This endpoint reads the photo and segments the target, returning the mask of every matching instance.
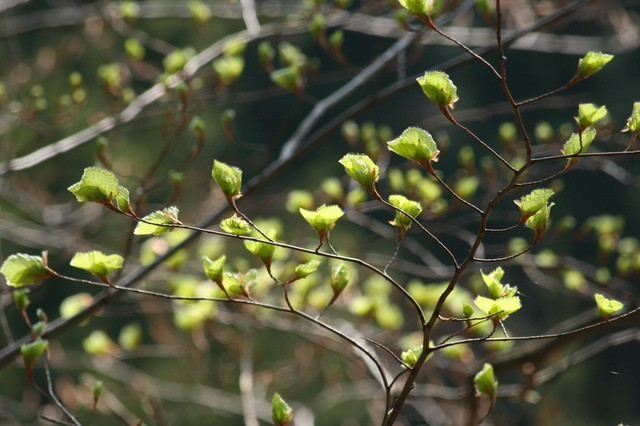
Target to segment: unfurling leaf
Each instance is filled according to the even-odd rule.
[[[245,248],[251,253],[257,257],[269,268],[273,254],[275,250],[275,246],[269,243],[256,241],[246,240],[244,243]],[[271,230],[267,234],[269,238],[274,239],[276,234],[275,230]]]
[[[462,311],[465,318],[471,318],[473,315],[475,310],[472,305],[467,302],[463,302],[462,305]]]
[[[401,6],[408,10],[411,14],[419,18],[425,17],[431,13],[434,7],[434,0],[398,0]]]
[[[599,107],[591,103],[584,104],[579,104],[578,109],[578,115],[575,119],[580,129],[583,130],[594,125],[603,118],[607,115],[607,110],[605,106]]]
[[[68,190],[75,195],[78,202],[93,202],[115,206],[120,212],[127,212],[129,208],[129,191],[125,188],[119,185],[118,179],[112,172],[98,167],[89,167],[84,170],[83,176],[80,181],[69,187]]]
[[[580,59],[578,65],[576,73],[572,81],[576,82],[587,78],[598,72],[609,62],[615,57],[612,55],[591,51],[586,53],[584,57]]]
[[[513,200],[520,210],[521,214],[521,223],[523,223],[529,218],[535,214],[546,205],[548,201],[555,193],[552,189],[537,189],[517,200]]]
[[[206,4],[200,0],[193,0],[189,2],[189,9],[192,16],[197,25],[203,25],[212,18],[213,14],[211,8]]]
[[[438,161],[437,157],[439,153],[435,142],[430,133],[420,128],[414,127],[409,127],[397,138],[387,143],[389,149],[399,155],[421,165],[432,173],[431,161]]]
[[[614,299],[607,299],[604,295],[600,294],[595,294],[594,297],[597,307],[599,313],[603,318],[607,319],[613,314],[621,310],[624,306],[622,303]]]
[[[240,191],[242,183],[242,172],[239,168],[230,166],[224,163],[214,160],[212,172],[212,175],[215,181],[219,186],[229,201],[238,198],[242,195]]]
[[[418,346],[414,347],[402,352],[401,355],[401,359],[409,368],[414,367],[423,351],[423,344]]]
[[[494,270],[488,274],[484,274],[481,270],[481,275],[484,282],[487,286],[489,291],[490,297],[493,299],[497,299],[508,296],[514,296],[517,292],[517,287],[511,287],[510,285],[501,283],[501,280],[504,274],[504,270],[500,267],[499,267]]]
[[[131,323],[121,328],[118,338],[118,342],[121,348],[127,351],[131,351],[135,349],[139,346],[142,341],[142,329],[139,323]]]
[[[627,120],[626,126],[622,131],[629,131],[633,133],[640,133],[640,102],[634,102],[631,114]]]
[[[529,228],[535,231],[534,243],[538,241],[547,228],[551,209],[554,205],[554,203],[547,203],[532,216],[526,220],[525,225]]]
[[[342,263],[332,269],[331,280],[331,286],[335,295],[341,294],[348,284],[352,276],[351,271],[347,268],[345,264]]]
[[[488,396],[496,395],[498,386],[498,382],[495,377],[493,368],[491,364],[485,363],[481,371],[476,374],[474,378],[474,384],[476,389],[477,395],[490,395]]]
[[[303,217],[318,233],[322,240],[335,226],[336,221],[344,215],[344,213],[340,207],[336,205],[323,205],[314,211],[306,210],[302,208],[298,210]]]
[[[294,272],[297,279],[305,278],[311,274],[315,272],[321,263],[321,261],[317,260],[312,260],[308,262],[297,266],[296,265]]]
[[[511,314],[519,310],[521,306],[520,298],[516,296],[509,296],[500,298],[496,300],[479,296],[477,296],[474,302],[479,309],[487,315],[494,315],[494,320],[504,320]]]
[[[9,256],[3,263],[0,271],[4,276],[9,286],[18,287],[34,284],[40,280],[49,276],[50,272],[46,269],[46,265],[42,256],[36,256],[19,253]]]
[[[342,157],[339,162],[345,169],[346,173],[366,189],[371,195],[376,194],[375,189],[375,183],[378,179],[379,168],[366,154],[356,154],[350,153]]]
[[[226,257],[227,256],[223,255],[214,261],[205,255],[202,259],[203,266],[205,275],[212,281],[220,286],[222,283],[222,277],[224,265],[226,261]]]
[[[49,345],[47,340],[44,340],[38,337],[36,340],[30,343],[25,344],[21,346],[21,353],[29,381],[33,381],[32,370],[39,357],[43,355],[47,350]]]
[[[106,255],[98,251],[90,251],[92,252],[76,253],[72,259],[70,265],[77,268],[85,270],[102,278],[107,278],[114,270],[121,269],[124,263],[124,258],[118,254]]]
[[[156,235],[160,235],[175,229],[171,226],[163,226],[166,225],[180,225],[182,224],[178,219],[179,208],[172,206],[161,210],[156,211],[142,218],[138,223],[134,231],[134,235],[146,235],[151,234]]]
[[[273,397],[272,402],[272,419],[275,426],[287,426],[293,419],[293,410],[281,396],[276,392]]]
[[[240,77],[244,68],[244,59],[240,56],[223,55],[223,56],[213,61],[212,66],[220,81],[224,86],[228,86],[236,82]]]
[[[246,235],[252,232],[252,228],[245,220],[235,215],[231,217],[224,220],[219,224],[222,230],[228,233],[236,235]]]
[[[457,88],[446,73],[439,71],[427,71],[423,76],[418,78],[417,81],[425,94],[438,108],[442,110],[448,108],[453,109],[453,104],[458,101]]]
[[[401,195],[391,195],[389,198],[389,202],[395,207],[405,212],[415,219],[422,211],[422,208],[419,202],[410,200]],[[402,238],[411,225],[412,221],[410,217],[403,213],[396,211],[395,218],[390,224],[399,228],[400,232],[400,238]]]

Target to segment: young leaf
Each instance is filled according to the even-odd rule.
[[[476,389],[477,395],[490,395],[488,396],[496,395],[497,391],[498,383],[497,379],[495,377],[493,368],[491,364],[485,363],[481,371],[476,374],[474,378],[474,384]]]
[[[574,118],[578,124],[579,128],[582,130],[594,125],[603,118],[607,115],[607,110],[605,106],[599,107],[591,103],[587,103],[585,104],[579,104],[578,109],[578,116]]]
[[[131,351],[135,349],[139,346],[142,341],[142,329],[139,323],[130,323],[122,328],[118,336],[118,343],[123,350],[127,351]]]
[[[297,266],[296,265],[294,272],[297,279],[305,278],[311,274],[315,272],[321,263],[321,261],[317,260],[312,260],[308,262]]]
[[[277,85],[285,89],[298,94],[302,89],[303,84],[301,67],[297,65],[291,65],[291,66],[273,71],[270,75],[270,79]]]
[[[503,296],[503,286],[500,282],[504,274],[504,271],[500,266],[493,271],[488,274],[484,274],[481,270],[481,275],[484,282],[487,285],[491,298],[497,299]]]
[[[223,192],[228,200],[237,199],[242,195],[240,191],[242,183],[242,172],[239,168],[230,166],[224,163],[214,160],[212,172],[212,176]]]
[[[179,225],[183,224],[178,219],[178,215],[179,211],[177,207],[172,206],[161,210],[156,211],[146,216],[139,221],[134,231],[134,235],[149,235],[147,234],[160,235],[172,230],[173,227],[161,225]]]
[[[298,210],[303,217],[316,231],[322,237],[326,236],[335,226],[335,222],[345,214],[340,207],[336,205],[323,205],[314,211],[306,210],[302,208]]]
[[[50,275],[46,268],[44,260],[42,256],[36,256],[19,253],[9,256],[3,263],[0,271],[4,276],[9,286],[16,287],[33,284]]]
[[[219,224],[222,230],[228,233],[236,235],[246,235],[251,233],[252,229],[250,225],[244,220],[235,215],[231,217],[224,220]]]
[[[403,157],[408,159],[424,167],[431,172],[432,171],[431,162],[438,161],[437,157],[439,153],[435,142],[430,133],[420,128],[414,127],[409,127],[397,138],[387,143],[388,149]]]
[[[340,263],[339,265],[333,268],[331,276],[331,286],[333,290],[335,295],[339,295],[346,287],[352,276],[351,272],[344,263]]]
[[[127,211],[129,207],[129,191],[125,188],[119,185],[118,179],[112,172],[98,167],[89,167],[84,170],[83,176],[80,181],[69,187],[68,190],[75,195],[78,202],[94,202],[102,204],[107,204],[114,200],[116,201],[116,207],[123,212]]]
[[[416,218],[422,211],[422,207],[419,202],[410,200],[401,195],[389,195],[389,203],[410,215],[411,217]],[[394,220],[389,222],[392,226],[398,227],[400,232],[400,238],[402,238],[411,225],[412,221],[406,214],[396,211],[395,218]]]
[[[275,246],[271,244],[255,241],[246,240],[244,243],[245,248],[251,253],[260,259],[268,268],[271,262],[272,257],[275,250]],[[268,237],[274,240],[276,232],[273,230],[267,233]]]
[[[511,314],[515,312],[521,308],[521,303],[519,297],[513,296],[503,297],[495,300],[487,298],[481,296],[477,296],[474,302],[479,309],[487,315],[495,315],[495,319],[504,320]]]
[[[640,132],[640,102],[634,102],[631,114],[627,120],[626,127],[621,131],[631,131],[632,133],[636,133]]]
[[[273,397],[272,402],[272,419],[275,426],[287,426],[293,419],[293,410],[281,396],[276,392]]]
[[[419,358],[423,351],[423,344],[418,346],[414,347],[402,352],[401,355],[401,359],[409,368],[414,367],[417,362]]]
[[[472,305],[465,301],[465,302],[462,303],[462,311],[465,318],[471,318],[473,315],[475,310]]]
[[[513,200],[520,210],[521,214],[521,223],[523,223],[546,205],[548,201],[555,193],[552,189],[535,189],[530,193],[522,197],[518,200]]]
[[[419,18],[425,17],[432,12],[434,5],[434,0],[398,0],[401,6],[408,10],[411,14]]]
[[[222,282],[222,277],[224,265],[226,261],[226,257],[224,254],[214,261],[205,255],[202,257],[202,261],[205,275],[212,281],[220,285]]]
[[[342,157],[339,162],[345,169],[346,173],[361,185],[371,194],[375,194],[375,183],[378,179],[379,168],[366,154],[356,154],[350,153]]]
[[[423,76],[418,78],[417,81],[425,94],[440,109],[444,109],[448,107],[452,109],[454,108],[454,103],[458,101],[457,88],[446,73],[439,71],[427,71]]]
[[[33,381],[32,370],[39,357],[47,351],[48,347],[48,341],[37,338],[36,340],[30,343],[21,346],[21,353],[29,381]]]
[[[547,204],[526,220],[525,225],[529,228],[535,231],[535,234],[533,242],[537,242],[547,228],[549,218],[551,209],[554,205],[554,203]]]
[[[224,86],[228,86],[239,80],[244,68],[244,59],[240,56],[223,55],[223,56],[213,61],[212,66],[220,81]]]
[[[614,299],[607,299],[604,295],[600,294],[595,294],[594,297],[597,307],[599,313],[603,318],[607,319],[613,314],[621,310],[624,306],[622,303]]]
[[[90,335],[83,340],[82,345],[83,349],[90,355],[105,355],[111,353],[116,347],[116,345],[106,333],[100,330],[93,330]]]
[[[106,255],[98,251],[90,251],[92,252],[76,253],[72,259],[70,265],[77,268],[85,270],[102,278],[108,278],[109,274],[115,270],[122,268],[125,259],[121,256],[116,254],[110,255]]]
[[[580,59],[578,65],[576,73],[572,81],[579,81],[588,78],[599,71],[609,62],[615,57],[612,55],[591,51],[586,53],[584,57]]]

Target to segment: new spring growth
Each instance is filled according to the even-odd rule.
[[[594,141],[596,134],[596,129],[588,128],[578,133],[573,133],[564,145],[561,152],[566,155],[577,155],[586,152],[591,143]],[[565,171],[570,169],[578,162],[578,157],[568,158],[567,164],[565,167]]]
[[[342,157],[339,162],[345,169],[346,173],[361,185],[373,196],[379,199],[381,199],[375,188],[375,183],[378,179],[379,168],[367,155],[350,153]]]
[[[160,235],[175,229],[171,226],[166,225],[182,225],[178,218],[179,210],[175,205],[161,210],[156,211],[140,219],[134,231],[135,235]]]
[[[234,216],[223,220],[220,224],[221,229],[226,232],[230,234],[239,235],[246,235],[251,233],[252,229],[250,225],[243,219],[234,214]]]
[[[481,371],[476,374],[474,378],[474,383],[476,390],[477,396],[482,395],[495,395],[497,392],[498,382],[495,377],[493,368],[491,364],[485,363]]]
[[[586,53],[584,57],[579,60],[575,76],[570,80],[569,85],[575,84],[577,82],[586,79],[599,71],[614,58],[614,56],[600,52],[595,52],[591,51]]]
[[[591,103],[587,103],[585,104],[579,104],[578,109],[578,116],[574,117],[578,125],[578,129],[580,133],[587,128],[593,126],[607,115],[607,110],[605,106],[599,107]]]
[[[629,131],[634,134],[640,133],[640,102],[634,102],[631,114],[627,120],[625,128],[622,131],[624,132]]]
[[[331,279],[330,283],[333,291],[332,298],[325,309],[325,311],[334,303],[347,286],[352,276],[352,273],[343,262],[332,268]]]
[[[129,195],[127,188],[120,186],[118,180],[114,174],[107,170],[96,167],[89,167],[84,170],[81,180],[68,188],[68,191],[74,194],[78,202],[95,202],[104,205],[113,210],[123,213],[129,214],[133,216],[130,206]]]
[[[70,266],[85,270],[96,276],[105,283],[110,283],[109,276],[112,272],[123,267],[124,259],[122,256],[116,254],[110,255],[106,255],[99,251],[93,251],[89,252],[80,252],[75,254],[70,263]]]
[[[436,174],[430,163],[439,161],[437,157],[440,152],[431,134],[423,129],[415,127],[409,127],[397,138],[387,143],[388,149],[399,155],[420,165],[432,174]]]
[[[422,212],[422,208],[419,202],[410,200],[401,195],[391,195],[389,198],[389,203],[395,207],[405,212],[414,219]],[[391,225],[399,228],[399,240],[402,240],[407,231],[410,227],[412,222],[411,218],[402,212],[396,210],[395,219],[389,222]]]
[[[34,341],[30,343],[21,346],[21,353],[29,381],[33,382],[32,370],[39,357],[43,355],[47,351],[48,347],[48,341],[39,338]]]
[[[526,220],[525,225],[529,228],[535,231],[534,237],[532,243],[534,244],[538,242],[547,228],[551,209],[554,205],[554,203],[546,203],[543,207],[539,209],[536,213]]]
[[[281,396],[277,393],[275,393],[272,400],[272,419],[275,426],[287,426],[293,419],[293,410]]]
[[[454,109],[454,103],[458,101],[457,88],[446,73],[439,71],[427,71],[423,76],[418,78],[417,81],[425,94],[443,113],[448,114],[447,108]]]
[[[320,239],[320,244],[329,237],[329,233],[335,226],[336,221],[344,215],[344,213],[340,207],[336,205],[323,205],[314,211],[307,210],[303,208],[298,209],[303,218],[316,230]]]
[[[622,303],[614,299],[607,299],[604,295],[600,294],[595,294],[594,297],[597,306],[598,312],[605,320],[608,320],[611,315],[621,310],[624,306]]]
[[[423,20],[432,12],[434,5],[434,0],[398,0],[401,6],[408,10],[411,14],[422,20]]]
[[[230,166],[224,163],[214,160],[212,171],[212,176],[221,189],[230,205],[234,206],[234,200],[240,198],[242,195],[240,191],[242,184],[242,170],[236,167]]]
[[[47,268],[45,256],[36,256],[19,253],[9,256],[3,263],[0,272],[5,277],[7,285],[15,288],[33,284],[51,275]]]
[[[528,219],[534,215],[546,205],[551,197],[554,195],[554,191],[550,189],[537,189],[522,197],[518,200],[514,200],[514,202],[518,207],[521,214],[520,223],[525,223]]]
[[[223,271],[224,265],[226,261],[226,257],[227,256],[223,255],[214,261],[207,256],[203,256],[202,260],[204,272],[206,276],[218,286],[222,291],[226,293],[225,287],[223,285]]]
[[[260,261],[264,264],[268,271],[270,271],[272,258],[275,250],[275,246],[271,244],[256,241],[246,240],[245,239],[244,244],[245,248],[251,253],[260,259]],[[276,236],[276,231],[272,229],[273,230],[268,231],[267,235],[270,240],[275,240]]]

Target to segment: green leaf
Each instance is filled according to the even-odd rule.
[[[160,235],[172,230],[174,228],[167,226],[161,226],[164,225],[179,225],[183,224],[178,219],[178,215],[179,211],[177,207],[173,206],[160,210],[156,211],[144,217],[138,223],[134,231],[134,235],[149,235],[147,234]]]
[[[270,69],[273,60],[275,56],[275,50],[269,41],[261,41],[258,46],[258,54],[260,62],[265,69]]]
[[[481,275],[484,282],[487,285],[491,298],[495,299],[499,298],[503,296],[502,292],[503,286],[500,282],[504,274],[504,271],[500,266],[493,271],[488,274],[484,274],[481,270]]]
[[[417,81],[421,87],[426,96],[441,109],[449,107],[449,108],[453,109],[453,104],[458,101],[457,88],[446,73],[439,71],[427,71],[423,76],[418,78]]]
[[[30,343],[21,346],[21,354],[24,359],[28,362],[32,364],[36,360],[48,349],[48,340],[43,340],[38,338],[38,339]]]
[[[521,221],[523,222],[535,214],[546,205],[548,201],[555,193],[552,189],[535,189],[530,193],[522,197],[518,200],[513,200],[520,210],[521,214]]]
[[[410,215],[411,217],[415,218],[422,212],[422,208],[419,202],[410,200],[401,195],[389,195],[389,201],[393,206],[402,210]],[[410,217],[396,210],[395,219],[389,222],[392,226],[400,227],[402,236],[410,226],[412,222]]]
[[[632,133],[636,133],[640,132],[640,102],[634,102],[631,114],[627,120],[626,125],[623,131],[631,131]]]
[[[301,72],[301,68],[296,65],[291,65],[291,66],[273,71],[270,75],[270,79],[277,85],[285,89],[293,92],[297,92],[301,89],[303,84]]]
[[[411,14],[420,17],[424,17],[431,13],[434,7],[434,0],[398,0],[401,6],[408,10]]]
[[[237,81],[240,77],[244,68],[244,59],[239,56],[225,55],[213,61],[212,65],[215,72],[223,85],[228,86]]]
[[[281,396],[276,392],[273,397],[272,402],[272,419],[275,426],[285,426],[289,424],[293,419],[293,410]]]
[[[122,328],[119,334],[118,339],[119,346],[126,351],[131,351],[135,349],[139,346],[142,341],[142,329],[139,323],[131,323]]]
[[[201,1],[194,0],[189,2],[189,9],[192,16],[194,20],[197,24],[202,25],[209,21],[213,15],[212,11],[209,6]]]
[[[252,229],[250,225],[244,220],[235,215],[231,217],[224,220],[219,224],[222,230],[228,233],[236,235],[246,235],[251,233]]]
[[[80,181],[69,187],[68,190],[75,195],[78,202],[94,202],[102,204],[109,203],[114,199],[116,203],[116,207],[124,213],[129,207],[129,191],[125,188],[119,185],[118,179],[112,172],[98,167],[89,167],[84,170],[83,176]]]
[[[438,161],[437,157],[439,153],[435,141],[430,133],[418,127],[409,127],[397,138],[387,143],[388,149],[403,157],[412,161],[430,170],[432,161]]]
[[[61,303],[59,308],[60,316],[63,318],[69,318],[74,316],[82,311],[93,303],[93,297],[88,293],[79,293],[70,296],[64,299]]]
[[[43,258],[40,256],[36,256],[19,253],[9,256],[3,263],[0,271],[4,276],[9,286],[16,287],[33,284],[50,275],[46,268]]]
[[[547,228],[551,209],[554,205],[554,203],[547,204],[526,220],[525,225],[536,232],[536,234],[534,238],[534,242],[538,242],[537,241]]]
[[[312,260],[308,262],[297,266],[296,266],[294,271],[296,278],[300,279],[306,277],[315,272],[322,262],[318,260]]]
[[[221,284],[222,280],[223,269],[226,261],[226,257],[224,254],[214,261],[205,255],[202,257],[202,261],[205,275],[213,282]]]
[[[578,124],[580,129],[584,129],[594,125],[608,114],[607,110],[605,106],[599,107],[591,103],[587,103],[585,104],[579,104],[578,109],[578,117],[575,117],[575,119]]]
[[[298,209],[300,213],[307,222],[322,236],[323,236],[330,232],[335,226],[335,222],[345,214],[340,207],[336,205],[323,205],[314,211],[306,210],[302,208]]]
[[[498,386],[498,382],[495,377],[493,368],[491,364],[485,363],[481,371],[476,374],[474,378],[474,384],[476,389],[477,395],[487,395],[491,396],[496,395]]]
[[[244,243],[245,248],[251,253],[260,259],[264,264],[270,264],[273,254],[275,250],[275,246],[271,244],[256,241],[246,240]],[[270,239],[274,239],[276,232],[273,230],[267,233]]]
[[[239,168],[230,166],[224,163],[214,160],[212,172],[212,176],[221,189],[222,191],[229,200],[238,198],[242,195],[240,191],[242,183],[242,172]]]
[[[586,53],[584,57],[579,60],[578,66],[574,80],[578,81],[589,77],[601,70],[604,66],[615,57],[612,55],[591,51]]]
[[[509,296],[500,298],[495,300],[481,296],[477,296],[474,302],[479,309],[487,315],[495,315],[495,317],[493,318],[502,320],[507,318],[511,314],[515,312],[521,308],[520,298],[516,296]]]
[[[414,347],[402,352],[401,355],[401,359],[409,368],[414,367],[423,351],[423,344],[418,346]]]
[[[145,49],[143,45],[139,41],[134,38],[129,38],[125,40],[124,47],[125,51],[130,58],[137,60],[142,60],[145,55]]]
[[[69,264],[76,268],[82,269],[100,277],[108,277],[111,272],[122,268],[125,259],[121,256],[116,254],[110,255],[106,255],[98,251],[90,251],[92,252],[76,253]]]
[[[467,302],[463,302],[462,307],[462,311],[465,318],[471,318],[473,315],[475,310],[472,305]]]
[[[116,345],[106,333],[100,330],[93,330],[90,335],[83,340],[82,345],[83,349],[90,355],[96,356],[99,355],[105,355],[111,353],[116,347]]]
[[[371,194],[375,193],[375,183],[378,179],[379,168],[367,155],[350,153],[342,157],[339,162],[345,169],[346,173],[360,184]]]
[[[603,294],[595,294],[594,297],[597,307],[599,313],[603,318],[607,319],[613,314],[623,309],[624,305],[620,302],[618,300],[606,298]]]
[[[334,292],[334,295],[338,295],[341,294],[348,284],[352,276],[351,272],[344,263],[341,263],[332,269],[331,280],[331,286]]]
[[[314,204],[314,199],[313,194],[307,191],[301,190],[291,190],[287,196],[287,199],[285,203],[285,207],[288,211],[292,213],[297,212],[301,208],[307,209],[311,208]]]

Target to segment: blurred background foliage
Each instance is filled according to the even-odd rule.
[[[0,256],[49,250],[49,263],[58,271],[81,277],[66,265],[75,252],[95,250],[126,255],[124,277],[187,237],[181,230],[149,238],[132,237],[133,223],[98,206],[77,204],[67,190],[91,164],[111,169],[130,191],[139,215],[171,205],[179,206],[183,223],[196,223],[226,203],[210,176],[213,158],[241,168],[248,182],[277,160],[283,146],[316,105],[355,77],[406,33],[396,1],[256,1],[257,30],[240,1],[11,1],[0,4],[0,208]],[[362,359],[339,340],[296,318],[250,307],[203,302],[179,303],[131,294],[114,300],[85,322],[51,341],[51,366],[59,399],[85,424],[246,424],[247,394],[261,424],[269,423],[271,397],[276,390],[295,408],[297,425],[365,425],[379,422],[383,395]],[[404,193],[423,204],[422,219],[461,259],[477,229],[477,219],[430,178],[382,149],[408,126],[421,126],[434,134],[442,153],[436,169],[465,197],[482,206],[505,179],[498,164],[441,116],[412,80],[427,69],[437,69],[463,52],[428,32],[368,82],[324,113],[313,128],[321,137],[305,134],[306,149],[237,202],[243,212],[267,228],[278,229],[278,239],[314,249],[318,240],[296,210],[339,202],[348,213],[330,236],[339,253],[362,258],[382,269],[395,250],[396,231],[386,223],[394,218],[346,178],[338,161],[346,152],[367,152],[381,167],[383,193]],[[499,402],[489,421],[495,424],[638,424],[637,384],[640,377],[637,336],[621,343],[601,340],[621,326],[555,343],[486,344],[438,353],[427,365],[399,424],[463,424],[468,408],[482,403],[456,393],[485,360],[504,361],[496,370],[501,385],[521,386]],[[512,335],[540,334],[568,320],[577,325],[595,315],[592,298],[594,291],[612,294],[629,306],[636,306],[640,276],[639,165],[634,156],[581,161],[571,173],[550,183],[556,194],[552,227],[536,250],[504,265],[506,281],[519,287],[524,307],[507,324]],[[573,76],[578,58],[591,49],[617,55],[603,72],[573,88],[523,109],[538,154],[555,154],[572,131],[578,102],[606,105],[610,114],[599,130],[596,150],[625,150],[629,137],[619,133],[640,93],[638,1],[587,1],[572,13],[530,33],[507,50],[509,83],[518,100],[562,86]],[[366,270],[354,267],[350,285],[324,319],[362,342],[361,335],[383,343],[397,353],[416,344],[418,325],[405,302]],[[201,257],[226,255],[229,270],[247,277],[256,269],[254,297],[282,303],[262,266],[236,241],[203,235],[137,284],[141,287],[185,295],[220,295],[202,272]],[[460,62],[447,71],[459,89],[455,116],[515,163],[523,154],[510,109],[493,77],[477,62]],[[446,256],[413,228],[390,271],[429,312],[451,273]],[[47,424],[40,416],[59,418],[56,408],[27,382],[22,365],[16,361],[1,369],[0,414],[3,424]],[[444,30],[475,49],[494,45],[492,2],[448,2]],[[87,305],[100,289],[52,279],[30,289],[30,316],[40,307],[51,319]],[[506,33],[522,30],[568,5],[565,1],[503,0]],[[292,300],[313,314],[321,311],[333,294],[328,284],[331,262],[324,260],[319,272],[291,286]],[[28,333],[7,286],[2,285],[2,347]],[[526,245],[531,233],[526,229],[488,236],[483,248],[485,257],[502,257]],[[478,265],[470,269],[446,306],[446,315],[460,315],[461,301],[470,301],[483,290]],[[310,257],[276,249],[274,271],[284,276]],[[513,225],[520,217],[510,198],[501,204],[491,223],[496,227]],[[67,137],[76,147],[48,158],[28,155]],[[552,374],[571,355],[592,344],[595,351],[563,374]],[[172,77],[195,57],[199,68],[182,84],[171,86]],[[534,179],[560,170],[563,164],[549,163],[527,177]],[[549,367],[550,379],[530,388],[533,372]],[[92,410],[94,381],[103,380],[105,392]],[[201,65],[196,58],[213,44],[220,52]],[[407,87],[377,99],[389,86],[406,79]],[[536,345],[540,348],[522,361],[516,351]],[[105,132],[95,126],[111,116],[115,120]],[[161,93],[155,101],[135,109],[151,93]],[[44,371],[35,369],[36,382],[44,383]],[[37,159],[36,163],[22,168],[21,158]],[[352,114],[345,111],[361,102],[368,102]],[[418,22],[407,19],[412,31],[419,31]],[[399,369],[392,359],[384,360],[391,370]],[[284,70],[277,81],[272,70]],[[485,56],[496,63],[494,50]],[[443,325],[442,336],[454,330]]]

